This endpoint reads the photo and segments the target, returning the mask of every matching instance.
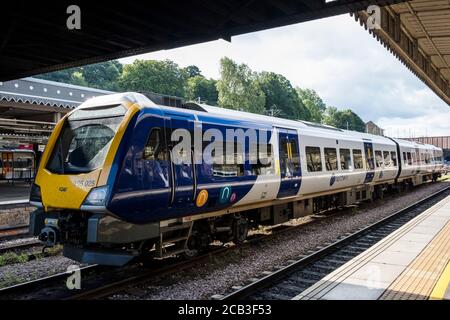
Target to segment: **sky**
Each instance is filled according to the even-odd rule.
[[[350,108],[365,121],[373,121],[385,130],[388,136],[403,137],[450,135],[450,107],[415,76],[351,17],[347,14],[279,28],[232,37],[231,42],[220,40],[168,50],[161,51],[120,59],[121,63],[130,63],[136,59],[172,60],[181,66],[197,65],[206,77],[219,78],[219,62],[222,57],[227,56],[240,63],[245,63],[255,71],[270,71],[282,74],[290,80],[293,86],[314,89],[322,98],[327,105],[343,109]]]

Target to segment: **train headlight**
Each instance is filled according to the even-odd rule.
[[[41,190],[39,186],[33,183],[30,193],[30,203],[36,205],[42,205],[42,201]]]
[[[92,206],[104,206],[106,201],[107,193],[107,186],[101,186],[103,187],[94,188],[92,189],[86,198],[83,204],[83,205]]]

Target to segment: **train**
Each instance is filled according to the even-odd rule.
[[[246,240],[249,230],[260,225],[276,225],[308,215],[382,197],[387,190],[407,190],[428,181],[437,181],[443,167],[443,149],[430,145],[340,129],[330,126],[300,120],[295,121],[190,102],[174,107],[157,104],[145,94],[128,92],[92,98],[67,114],[56,125],[45,148],[30,195],[30,203],[37,208],[30,216],[30,233],[37,236],[47,247],[62,243],[64,256],[83,263],[122,266],[139,257],[148,256],[159,258],[180,255],[190,258],[205,250],[214,241],[241,243]]]

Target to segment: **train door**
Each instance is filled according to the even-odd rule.
[[[365,155],[366,161],[366,171],[367,171],[364,183],[368,183],[372,181],[374,177],[375,171],[374,173],[375,168],[374,161],[374,156],[373,143],[369,141],[365,141],[364,144]]]
[[[179,208],[193,203],[196,191],[196,178],[194,161],[193,157],[194,121],[188,117],[185,117],[181,115],[171,115],[166,126],[167,130],[167,137],[169,141],[171,161],[171,175],[173,183],[172,194],[170,201],[170,205]],[[173,137],[177,141],[171,141]]]
[[[288,129],[278,128],[279,154],[280,170],[281,182],[279,191],[277,197],[280,198],[294,196],[298,193],[301,183],[301,171],[299,149],[299,137],[297,131]]]
[[[119,172],[118,181],[116,185],[111,202],[111,210],[128,212],[138,219],[146,219],[144,212],[148,215],[159,214],[166,211],[171,199],[172,189],[170,158],[167,146],[167,142],[165,126],[165,120],[159,117],[147,117],[137,123],[133,131],[132,140],[129,140],[126,152]],[[143,146],[142,153],[136,152],[137,148],[142,144]],[[141,214],[136,215],[137,212]]]
[[[415,157],[414,157],[415,159],[413,164],[415,167],[416,168],[415,173],[418,174],[420,173],[420,153],[419,148],[415,148]]]

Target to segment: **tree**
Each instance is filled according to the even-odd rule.
[[[84,86],[88,86],[88,84],[84,77],[82,72],[80,71],[76,71],[74,72],[73,72],[70,79],[70,83],[75,85]]]
[[[49,73],[41,74],[34,77],[42,79],[46,80],[58,82],[72,84],[73,79],[72,75],[76,72],[82,73],[82,69],[78,67],[79,68],[73,68],[62,70],[57,71]],[[75,81],[77,81],[76,78],[78,77],[75,77]]]
[[[363,120],[356,114],[352,110],[348,109],[344,110],[339,110],[334,107],[328,107],[324,115],[323,120],[324,123],[341,129],[357,131],[361,132],[365,132],[365,124]]]
[[[296,91],[292,86],[289,80],[282,75],[271,72],[263,72],[259,74],[258,82],[259,80],[259,85],[266,97],[265,108],[270,115],[274,109],[280,110],[278,116],[284,118],[297,120],[299,119],[304,120],[308,120],[310,117],[309,111],[305,108]]]
[[[123,72],[119,80],[119,85],[122,90],[131,91],[148,91],[163,94],[183,97],[185,92],[185,73],[179,68],[177,64],[169,60],[160,61],[152,60],[135,60],[132,64],[124,65]]]
[[[120,62],[116,60],[109,61],[85,66],[82,69],[82,73],[89,86],[92,87],[107,90],[111,90],[116,91],[119,89],[118,82],[123,70],[123,66]]]
[[[265,112],[265,95],[259,86],[257,79],[257,74],[250,69],[246,64],[238,64],[226,57],[223,57],[220,62],[220,67],[221,79],[217,82],[218,96],[218,102],[220,106],[227,108],[262,114]]]
[[[185,91],[186,93],[185,98],[188,100],[195,100],[199,99],[203,102],[208,103],[206,104],[216,105],[218,97],[218,92],[216,87],[217,81],[213,79],[207,79],[201,75],[197,75],[187,79]]]
[[[198,67],[194,65],[190,65],[182,69],[185,74],[187,78],[191,78],[197,76],[201,76],[201,72],[199,68]]]
[[[121,63],[115,60],[105,62],[88,65],[81,67],[67,69],[36,76],[38,78],[59,82],[102,89],[115,91],[118,90],[118,79],[122,73],[123,67]]]
[[[321,123],[323,118],[323,115],[326,109],[326,105],[320,97],[314,90],[310,89],[305,89],[297,88],[297,92],[299,97],[303,104],[308,110],[310,114],[310,120],[314,122]]]

